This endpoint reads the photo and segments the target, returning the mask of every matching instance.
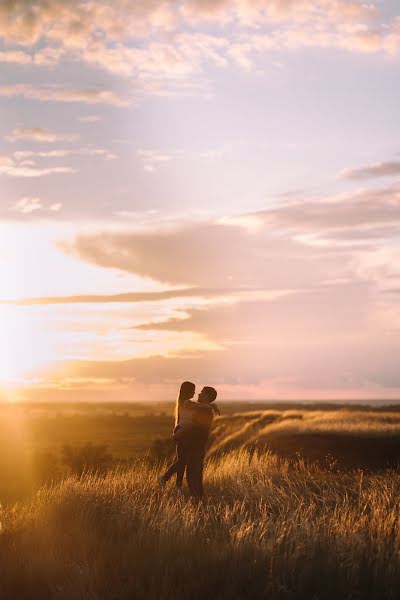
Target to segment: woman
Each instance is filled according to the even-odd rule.
[[[176,443],[176,459],[167,470],[164,475],[158,476],[158,483],[162,489],[174,473],[176,473],[176,488],[179,493],[182,493],[182,484],[187,460],[186,460],[188,436],[186,434],[190,429],[193,423],[193,413],[188,402],[194,395],[195,391],[195,384],[188,381],[182,383],[177,399],[175,410],[175,425],[173,433],[173,437]]]

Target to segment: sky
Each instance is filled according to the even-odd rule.
[[[145,0],[34,0],[7,0],[0,3],[0,400],[173,400],[183,379],[217,387],[220,399],[398,399],[400,395],[400,118],[400,6],[397,0]]]

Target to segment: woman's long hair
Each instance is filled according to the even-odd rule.
[[[175,411],[175,425],[177,425],[179,421],[179,410],[180,406],[184,401],[193,397],[195,390],[195,384],[188,381],[186,381],[181,384],[179,392],[177,397]]]

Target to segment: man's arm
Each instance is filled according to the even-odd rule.
[[[211,427],[213,419],[213,412],[209,404],[203,404],[187,400],[186,407],[193,411],[194,421],[194,425],[205,429],[209,429]]]

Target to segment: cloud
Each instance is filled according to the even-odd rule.
[[[25,98],[41,101],[49,101],[71,103],[104,104],[109,104],[117,106],[127,106],[129,103],[128,99],[124,98],[114,91],[109,89],[67,89],[59,85],[35,86],[28,84],[17,84],[11,85],[0,86],[0,96],[10,97],[21,96]]]
[[[33,64],[38,66],[45,67],[53,67],[57,65],[62,57],[66,56],[66,49],[62,47],[53,47],[49,46],[43,48],[35,53],[32,58],[33,58]]]
[[[143,166],[145,171],[151,172],[155,171],[159,164],[171,161],[171,160],[180,153],[174,152],[175,153],[158,151],[159,150],[137,149],[137,155],[143,162]]]
[[[155,372],[159,382],[177,382],[186,377],[241,389],[245,385],[253,385],[265,390],[282,389],[282,380],[291,381],[294,389],[345,390],[350,384],[362,392],[399,383],[397,358],[400,347],[400,324],[395,294],[381,294],[382,289],[396,289],[400,280],[398,252],[376,240],[360,252],[356,244],[342,251],[334,240],[322,247],[303,242],[301,236],[311,231],[329,235],[336,231],[330,224],[330,218],[342,229],[344,215],[335,211],[361,199],[356,195],[309,201],[303,210],[306,214],[299,222],[300,205],[286,205],[257,213],[257,227],[249,226],[248,215],[218,222],[183,223],[178,226],[141,231],[103,231],[79,236],[71,243],[61,243],[61,248],[101,267],[116,269],[179,285],[197,286],[154,293],[104,297],[94,295],[36,299],[37,303],[122,302],[143,302],[143,311],[126,309],[123,324],[117,336],[113,327],[113,338],[135,341],[146,355],[145,342],[153,355],[146,359],[66,363],[60,377],[108,378],[116,381],[131,376],[133,386],[154,382]],[[366,226],[370,209],[367,204],[366,214],[357,215],[354,225],[348,224],[348,229]],[[166,301],[161,307],[146,309],[146,302]],[[160,338],[164,345],[155,349]]]
[[[101,68],[119,76],[135,78],[137,90],[144,94],[190,93],[206,94],[211,85],[202,75],[209,65],[222,69],[233,65],[245,71],[261,72],[260,59],[274,52],[287,52],[292,50],[313,48],[324,49],[332,48],[359,53],[395,53],[400,46],[400,35],[391,34],[390,51],[389,46],[389,30],[382,27],[371,29],[366,23],[353,22],[350,17],[341,17],[333,10],[325,14],[319,10],[310,10],[307,18],[299,19],[291,17],[296,13],[288,12],[271,27],[270,19],[266,19],[267,27],[263,27],[259,11],[247,11],[245,20],[239,19],[237,28],[229,32],[223,29],[211,34],[200,31],[185,31],[184,27],[174,32],[170,39],[161,42],[155,41],[150,37],[138,47],[133,47],[123,42],[111,45],[105,42],[82,49],[80,59],[93,66]],[[257,28],[247,28],[251,12]],[[224,12],[225,17],[217,25],[228,22],[232,15],[228,12]],[[365,17],[367,11],[361,10]],[[339,3],[335,2],[336,11]]]
[[[387,224],[377,225],[373,223],[353,227],[334,229],[331,231],[324,231],[322,234],[324,240],[345,241],[352,243],[365,241],[370,244],[373,241],[378,241],[387,242],[395,239],[398,237],[399,225],[393,224]]]
[[[227,142],[221,145],[211,148],[199,153],[198,157],[212,160],[216,160],[222,158],[231,152],[234,145],[237,145],[232,142]]]
[[[396,16],[391,23],[387,28],[387,32],[383,42],[385,50],[390,55],[397,55],[399,51],[400,47],[400,16]]]
[[[381,292],[397,283],[400,283],[400,250],[397,244],[389,244],[377,245],[371,248],[366,252],[358,253],[355,265],[355,272],[356,276],[365,280],[374,281]],[[393,313],[388,320],[387,326],[389,330],[397,325],[400,330],[400,323],[398,323],[398,314],[397,307],[394,307]]]
[[[32,54],[21,50],[0,51],[0,63],[16,64],[24,66],[28,65],[30,66],[53,67],[58,64],[61,58],[66,55],[66,50],[62,47],[49,47],[42,48],[42,49]]]
[[[324,19],[333,22],[366,20],[376,16],[377,11],[374,6],[346,0],[301,0],[294,2],[290,0],[193,0],[184,3],[183,10],[185,15],[193,22],[197,23],[203,20],[224,23],[228,21],[237,21],[247,25],[259,25],[259,23],[288,21],[301,23],[311,20],[319,22]]]
[[[31,55],[23,51],[19,50],[14,50],[12,51],[0,51],[0,63],[12,63],[22,65],[27,65],[32,63],[32,59]]]
[[[278,208],[257,212],[254,216],[263,221],[266,225],[289,229],[293,232],[304,233],[315,233],[323,236],[325,231],[346,229],[348,232],[352,227],[354,231],[359,227],[374,227],[378,225],[400,223],[400,187],[395,185],[376,189],[363,189],[355,192],[343,194],[319,200],[304,200],[300,202],[294,202]]]
[[[54,132],[44,128],[36,127],[29,128],[27,127],[18,127],[13,129],[11,133],[6,138],[9,142],[24,141],[28,141],[52,143],[59,141],[75,141],[79,136],[75,134],[62,134]]]
[[[41,304],[70,304],[103,303],[136,303],[159,302],[172,299],[195,298],[210,298],[214,300],[223,297],[228,296],[232,297],[235,294],[240,294],[247,291],[243,289],[221,288],[180,288],[178,289],[167,290],[156,292],[129,292],[117,294],[99,295],[101,294],[90,294],[71,296],[64,296],[42,297],[27,298],[20,300],[0,301],[0,304],[32,305]],[[48,208],[51,210],[53,205]],[[247,292],[252,292],[252,289]]]
[[[60,158],[70,156],[79,156],[100,157],[106,160],[112,160],[117,158],[117,155],[106,149],[93,146],[88,146],[88,147],[69,149],[57,149],[45,151],[23,150],[14,152],[13,155],[15,159],[19,161],[34,158]]]
[[[79,121],[86,123],[94,123],[98,122],[102,120],[102,117],[99,115],[85,115],[85,116],[78,117]]]
[[[226,345],[239,343],[243,344],[264,343],[266,346],[280,339],[289,344],[306,337],[308,344],[314,339],[336,335],[340,332],[357,333],[367,324],[371,302],[372,285],[365,282],[347,282],[333,285],[325,285],[312,289],[304,290],[268,299],[247,299],[229,304],[207,305],[200,308],[183,309],[180,316],[157,322],[145,323],[134,328],[153,331],[189,331],[208,335],[215,341],[220,342]]]
[[[292,393],[306,394],[313,390],[334,391],[334,395],[347,392],[350,380],[360,396],[370,394],[380,386],[400,385],[397,358],[400,347],[400,336],[393,331],[389,336],[386,326],[391,323],[392,330],[396,325],[390,314],[385,315],[373,282],[351,280],[290,293],[276,298],[245,294],[236,296],[233,302],[215,302],[214,289],[207,303],[189,302],[187,306],[177,302],[173,311],[166,295],[157,299],[166,301],[162,309],[157,311],[144,310],[142,326],[137,318],[139,310],[124,313],[135,323],[130,327],[125,325],[123,334],[136,341],[166,339],[185,340],[187,345],[164,356],[154,353],[145,357],[129,358],[125,360],[69,361],[59,364],[54,375],[53,386],[62,385],[66,378],[92,378],[100,380],[107,378],[116,384],[129,381],[131,392],[135,393],[140,385],[166,384],[177,385],[186,378],[199,382],[231,387],[237,398],[245,385],[257,386],[253,391],[270,397],[283,391],[287,382],[291,382]],[[150,302],[159,296],[157,291],[154,296],[133,295],[135,301]],[[112,333],[115,338],[115,325],[118,312],[112,320]],[[179,294],[180,290],[168,290],[159,294]],[[157,312],[155,322],[145,321]],[[96,301],[95,297],[82,297],[81,300]],[[118,294],[105,300],[118,301]],[[396,307],[396,293],[395,298],[389,306]],[[65,301],[80,301],[78,296]],[[196,293],[200,290],[187,290]]]
[[[342,0],[221,0],[190,0],[180,3],[170,0],[152,0],[129,3],[124,0],[89,2],[81,0],[39,0],[33,5],[27,0],[17,0],[1,4],[0,17],[0,34],[6,42],[33,47],[40,41],[43,47],[31,56],[21,51],[4,53],[4,60],[43,66],[54,66],[61,59],[84,62],[93,67],[133,80],[136,98],[144,94],[159,95],[204,95],[209,93],[210,83],[203,74],[209,64],[223,69],[232,64],[248,71],[257,69],[257,55],[274,50],[286,51],[296,48],[338,48],[353,52],[380,52],[394,54],[400,47],[400,26],[397,18],[388,24],[378,22],[378,11],[374,5],[356,1]],[[109,90],[100,91],[43,89],[32,91],[22,85],[18,93],[30,98],[68,102],[101,102],[122,106],[131,103],[133,98],[125,98]]]
[[[26,45],[32,45],[45,37],[54,43],[62,41],[68,47],[95,46],[99,41],[99,32],[109,40],[115,42],[123,39],[148,37],[154,33],[164,33],[174,31],[182,25],[182,20],[198,24],[204,21],[222,24],[231,21],[246,26],[269,22],[293,21],[301,23],[308,20],[334,22],[356,22],[365,21],[377,16],[377,9],[374,5],[348,0],[303,0],[295,2],[291,0],[186,0],[182,3],[178,3],[173,0],[152,0],[130,3],[125,0],[116,0],[111,4],[103,0],[91,4],[81,0],[37,0],[34,4],[29,0],[15,0],[11,2],[2,2],[0,10],[0,35],[10,42]]]
[[[61,209],[62,205],[61,203],[55,203],[45,206],[42,201],[39,197],[24,197],[14,203],[10,208],[11,211],[17,212],[23,215],[28,215],[38,211],[44,211],[57,212]]]
[[[0,155],[0,175],[4,175],[12,177],[33,178],[56,174],[69,174],[74,173],[77,171],[70,167],[59,166],[57,167],[38,167],[30,161],[24,162],[16,162],[10,157]]]
[[[299,337],[286,335],[286,327],[277,335],[270,335],[263,329],[264,338],[258,337],[257,342],[233,344],[219,351],[209,352],[202,351],[184,352],[170,356],[153,356],[122,361],[80,361],[65,363],[59,368],[59,376],[110,378],[116,382],[130,377],[132,389],[139,384],[153,385],[156,377],[157,384],[166,383],[177,385],[184,379],[220,386],[232,386],[240,391],[243,385],[253,385],[260,388],[258,392],[270,397],[280,393],[285,387],[282,382],[291,382],[292,393],[306,396],[312,389],[326,390],[334,391],[333,397],[353,387],[358,390],[359,398],[372,393],[377,387],[388,388],[400,385],[397,356],[400,349],[400,338],[383,336],[379,330],[366,332],[352,328],[347,334],[344,320],[335,335],[331,335],[330,322],[325,330],[322,311],[315,317],[311,336],[305,332]],[[259,318],[268,314],[267,308],[254,307]],[[318,320],[322,325],[318,334],[317,327]],[[307,313],[302,331],[309,317]],[[342,302],[347,303],[344,296]]]
[[[63,247],[68,251],[77,253],[81,259],[105,267],[118,269],[171,284],[202,286],[255,286],[270,289],[296,288],[318,284],[325,279],[327,271],[333,277],[346,272],[346,262],[341,254],[330,249],[315,249],[299,242],[271,234],[268,227],[249,233],[243,226],[212,223],[195,224],[154,232],[110,233],[104,232],[97,235],[77,237],[74,243]]]
[[[390,242],[392,247],[400,221],[400,190],[394,186],[379,189],[365,190],[323,199],[304,200],[257,212],[206,222],[188,223],[177,226],[164,226],[154,230],[149,223],[146,230],[102,232],[77,236],[73,242],[65,242],[61,247],[67,252],[75,254],[82,260],[106,268],[116,269],[172,285],[235,288],[243,287],[267,290],[302,291],[330,283],[345,281],[372,281],[381,289],[387,285],[387,276],[398,258],[393,250],[382,255],[379,250]]]
[[[24,197],[19,200],[12,206],[12,210],[14,210],[22,214],[29,214],[35,211],[41,210],[43,207],[41,200],[37,197]]]
[[[352,169],[348,169],[342,172],[342,177],[354,180],[362,180],[380,177],[391,177],[400,175],[400,161],[390,161],[386,162],[382,162],[376,163],[362,167]]]
[[[58,370],[59,375],[77,377],[92,377],[96,378],[103,377],[121,381],[128,377],[132,383],[150,385],[154,384],[154,375],[157,374],[157,383],[172,383],[176,386],[177,382],[186,379],[198,381],[211,381],[216,384],[221,383],[232,377],[228,366],[224,366],[222,355],[213,352],[211,356],[204,353],[196,353],[192,355],[188,352],[186,355],[173,357],[153,356],[146,358],[139,358],[123,361],[76,361],[64,363]],[[243,379],[250,379],[251,376],[242,375]]]

